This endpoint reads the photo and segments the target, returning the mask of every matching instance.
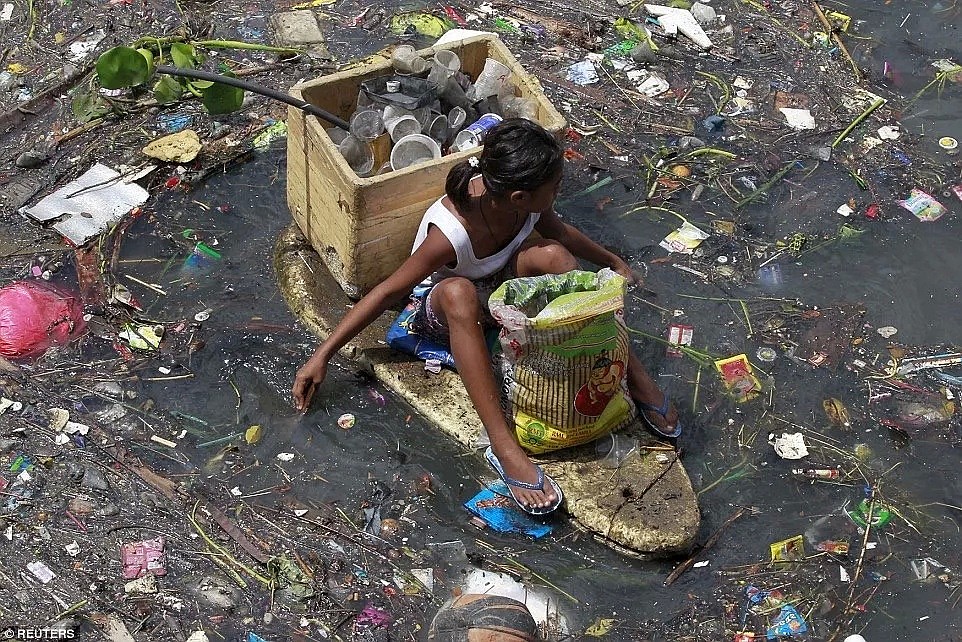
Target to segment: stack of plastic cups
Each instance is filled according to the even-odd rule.
[[[362,109],[355,112],[350,119],[350,130],[352,135],[359,139],[367,142],[371,142],[384,132],[384,124],[380,110],[374,109]]]
[[[422,131],[434,140],[440,145],[443,145],[447,140],[449,136],[449,118],[445,115],[436,115],[430,122],[428,126]]]
[[[362,140],[340,128],[335,127],[326,131],[329,136],[354,172],[359,176],[367,176],[372,171],[374,164],[373,151],[370,144]]]
[[[440,87],[444,88],[449,80],[456,72],[460,70],[461,62],[458,56],[453,52],[449,50],[439,50],[435,54],[431,62],[431,68],[428,76],[428,80],[434,82]]]
[[[403,138],[411,134],[420,133],[424,126],[412,111],[393,105],[389,105],[384,108],[383,118],[384,122],[393,142],[396,143]]]
[[[448,112],[449,129],[451,133],[457,133],[465,124],[467,115],[465,110],[459,106],[455,106]]]
[[[391,59],[393,67],[398,74],[405,75],[419,75],[428,69],[428,62],[418,55],[414,47],[410,45],[400,45],[393,51]]]
[[[397,142],[391,152],[390,161],[392,169],[399,170],[420,163],[440,158],[442,149],[434,139],[419,133],[415,133],[404,137]]]

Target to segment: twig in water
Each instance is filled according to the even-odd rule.
[[[749,510],[748,508],[743,506],[734,512],[709,538],[697,554],[692,556],[673,570],[663,583],[665,587],[669,586],[675,581],[692,566],[698,557],[713,547],[726,529]]]

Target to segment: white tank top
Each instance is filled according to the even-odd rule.
[[[452,244],[456,254],[456,262],[454,267],[444,266],[431,275],[425,282],[435,284],[446,278],[458,276],[472,280],[476,280],[495,273],[504,267],[533,230],[540,217],[540,213],[530,213],[517,235],[501,251],[480,260],[476,257],[468,234],[458,217],[444,205],[443,197],[433,203],[423,215],[412,249],[412,254],[424,241],[431,225],[436,226]]]

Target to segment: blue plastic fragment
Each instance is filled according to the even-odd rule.
[[[252,632],[248,632],[247,638],[247,642],[269,642],[263,638]]]
[[[516,533],[538,538],[548,534],[553,530],[553,526],[542,521],[522,510],[513,499],[507,486],[501,480],[491,484],[468,501],[464,505],[467,510],[481,519],[494,530],[501,533]]]
[[[808,630],[807,623],[798,611],[792,605],[783,605],[779,614],[772,623],[767,630],[766,637],[769,640],[773,640],[783,637],[790,637],[807,633]]]
[[[724,117],[717,115],[713,115],[704,119],[702,124],[708,132],[717,132],[723,130],[725,126],[726,120]]]

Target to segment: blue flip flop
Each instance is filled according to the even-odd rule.
[[[676,421],[674,430],[670,433],[666,433],[652,422],[647,415],[647,410],[658,414],[667,420],[667,415],[670,405],[670,398],[666,391],[662,405],[659,407],[643,402],[637,402],[641,407],[640,415],[648,426],[658,435],[668,438],[676,438],[680,436],[682,432],[682,425],[680,421]]]
[[[563,501],[563,492],[556,482],[544,473],[540,466],[536,466],[538,473],[537,482],[533,484],[516,480],[506,475],[497,457],[490,446],[484,451],[485,458],[506,485],[511,493],[512,498],[524,512],[533,515],[546,515],[551,513],[559,507]],[[547,507],[530,507],[517,500],[511,487],[529,490],[544,491],[545,482],[550,484],[556,495],[556,500]]]

